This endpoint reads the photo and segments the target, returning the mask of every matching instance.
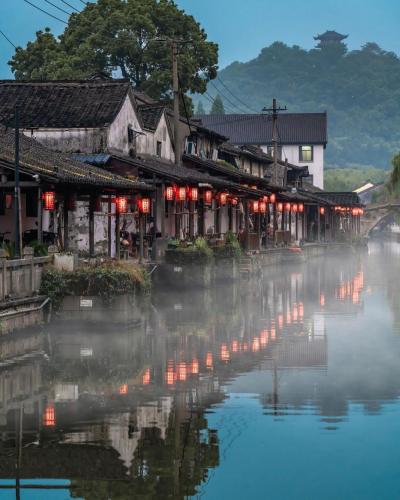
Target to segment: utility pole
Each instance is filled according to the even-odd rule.
[[[180,121],[179,98],[179,88],[178,65],[178,54],[177,43],[176,39],[171,41],[172,57],[172,65],[173,87],[173,97],[174,101],[173,106],[174,128],[175,155],[175,164],[180,166],[181,162],[181,155],[180,132]]]
[[[278,113],[282,111],[286,111],[287,107],[282,108],[277,106],[276,98],[273,97],[272,108],[268,108],[264,107],[263,110],[265,112],[272,113],[272,133],[273,155],[274,162],[273,167],[273,175],[272,179],[274,184],[277,185],[278,181],[278,169],[277,165],[278,157],[278,128],[277,124],[278,118]]]
[[[19,108],[17,104],[15,107],[15,176],[14,199],[15,221],[15,257],[21,258],[22,254],[21,223],[21,219],[20,215],[21,210],[20,199],[20,193],[19,170]]]

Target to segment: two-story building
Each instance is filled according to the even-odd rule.
[[[278,118],[279,159],[298,166],[308,166],[309,180],[316,186],[323,189],[324,181],[324,153],[327,143],[327,113],[281,113]],[[203,126],[211,129],[229,138],[229,144],[240,146],[257,146],[271,157],[273,151],[272,136],[272,118],[265,114],[226,114],[224,115],[197,115],[196,119],[200,120]]]

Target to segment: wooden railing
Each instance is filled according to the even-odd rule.
[[[43,268],[53,262],[54,254],[57,251],[51,247],[49,249],[49,255],[44,257],[34,257],[33,253],[33,249],[28,247],[24,249],[23,259],[10,260],[5,258],[4,250],[0,250],[0,304],[8,299],[20,299],[36,295],[40,289],[41,279]]]

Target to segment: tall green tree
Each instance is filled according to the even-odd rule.
[[[209,41],[205,32],[194,18],[178,8],[173,0],[98,0],[97,4],[89,2],[81,12],[72,14],[62,35],[57,38],[47,29],[36,34],[36,39],[24,48],[18,48],[9,63],[16,79],[75,79],[84,78],[96,72],[104,72],[111,75],[115,72],[132,81],[135,87],[145,91],[155,98],[171,98],[172,64],[172,52],[170,40],[175,39],[182,41],[179,45],[179,75],[183,92],[204,92],[208,81],[216,76],[218,52],[218,45]]]
[[[205,111],[202,101],[199,101],[197,107],[196,114],[205,114]]]
[[[214,99],[210,112],[210,114],[214,115],[219,114],[225,114],[225,111],[223,102],[221,97],[218,93],[217,95]]]

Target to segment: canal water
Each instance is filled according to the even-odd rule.
[[[264,278],[204,291],[154,291],[150,301],[141,303],[137,321],[108,324],[106,311],[102,323],[55,322],[44,329],[0,341],[0,499],[105,500],[191,498],[214,499],[400,499],[400,310],[399,306],[400,244],[371,243],[368,251],[266,270]]]

